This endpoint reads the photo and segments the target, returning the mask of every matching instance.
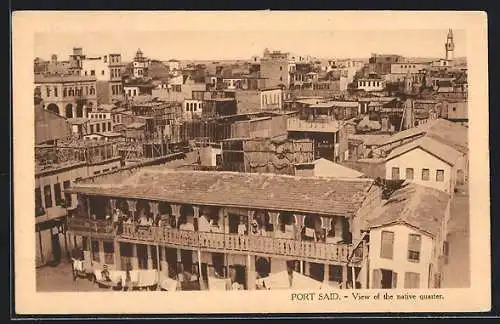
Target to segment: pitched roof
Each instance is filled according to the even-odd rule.
[[[467,128],[444,119],[437,119],[427,123],[396,133],[381,144],[384,145],[400,141],[407,138],[421,136],[425,136],[430,137],[442,143],[450,146],[463,153],[468,153],[468,130]]]
[[[380,207],[375,210],[367,221],[367,226],[371,228],[399,224],[405,224],[416,228],[433,237],[435,237],[441,228],[441,224],[445,217],[446,208],[450,198],[448,194],[436,189],[415,184],[410,182],[394,192],[388,200]]]
[[[319,177],[346,178],[358,178],[366,176],[358,171],[341,165],[332,161],[328,160],[324,158],[321,158],[309,163],[302,163],[294,164],[295,166],[310,165],[315,165],[314,176]]]
[[[174,171],[159,167],[145,167],[133,173],[119,173],[86,179],[72,187],[69,191],[92,195],[96,195],[157,200],[179,203],[222,206],[303,212],[332,215],[351,215],[357,212],[373,182],[369,179],[342,179],[289,176],[285,175],[227,172],[193,171]]]
[[[387,156],[386,161],[390,160],[405,153],[413,150],[417,148],[420,148],[429,153],[435,156],[448,164],[453,166],[462,155],[463,154],[452,147],[447,145],[428,137],[423,137],[398,147],[392,150],[390,154]]]
[[[348,140],[358,140],[368,146],[377,145],[379,145],[389,138],[390,138],[390,135],[384,134],[352,134],[348,136]]]

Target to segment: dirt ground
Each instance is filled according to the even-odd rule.
[[[48,266],[36,269],[36,288],[38,292],[75,292],[98,291],[104,291],[104,289],[100,289],[95,284],[88,280],[79,278],[75,281],[73,281],[71,263],[65,261],[54,267]]]
[[[456,194],[451,204],[450,217],[448,225],[449,234],[447,239],[449,243],[449,254],[448,263],[444,267],[442,288],[465,288],[470,286],[470,263],[469,228],[469,195],[467,186],[463,186]]]

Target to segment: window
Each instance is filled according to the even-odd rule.
[[[40,188],[36,188],[35,191],[35,205],[37,210],[43,208],[42,203],[41,190]]]
[[[104,133],[106,130],[106,123],[102,123],[102,129]]]
[[[104,75],[105,73],[105,71],[103,69],[101,72],[101,75]]]
[[[393,258],[394,238],[394,233],[392,232],[386,231],[382,231],[381,236],[381,248],[380,257],[382,258],[391,259]]]
[[[50,97],[50,88],[48,87],[46,87],[46,96],[49,97]]]
[[[421,235],[417,234],[409,234],[408,243],[408,261],[415,262],[419,262],[420,258],[421,242]]]
[[[111,122],[108,122],[108,131],[111,131],[112,126],[111,128]]]
[[[414,178],[414,169],[412,168],[406,168],[406,179],[409,180],[413,180]]]
[[[420,288],[420,275],[419,273],[409,272],[405,272],[405,277],[404,288],[409,288],[411,289]]]
[[[63,88],[63,97],[66,97],[67,95],[67,88]]]
[[[436,181],[439,182],[443,182],[444,180],[444,170],[436,170]]]
[[[95,76],[95,70],[91,70],[90,73],[91,76]]]
[[[282,66],[280,66],[280,71],[282,71]]]
[[[92,85],[90,88],[90,95],[95,95],[95,89]]]
[[[107,264],[114,264],[114,247],[113,242],[103,242],[104,256],[104,263]]]
[[[397,167],[392,167],[392,180],[399,180],[400,176],[400,169]]]
[[[65,201],[67,206],[71,206],[72,202],[72,198],[70,193],[64,193],[65,197]],[[68,180],[63,182],[63,186],[64,190],[69,189],[70,187],[70,181]]]
[[[95,171],[94,174],[95,175],[97,175],[101,173],[100,169],[99,171]]]
[[[56,183],[55,185],[54,183],[54,190],[55,202],[56,206],[61,206],[62,204],[62,200],[61,187],[60,183]]]
[[[48,208],[52,207],[52,200],[51,191],[51,187],[50,185],[46,185],[45,187],[44,185],[44,193],[45,203],[45,207]]]
[[[58,97],[58,88],[56,87],[54,87],[54,96],[57,97]]]
[[[90,132],[91,134],[94,133],[94,125],[90,125]]]
[[[422,175],[421,177],[423,181],[428,181],[429,179],[429,169],[422,169]]]
[[[280,77],[280,81],[283,81],[282,77]]]
[[[100,124],[96,124],[95,127],[96,125],[96,132],[100,132]]]

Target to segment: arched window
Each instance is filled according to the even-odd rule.
[[[92,85],[90,88],[90,95],[95,95],[95,89]]]

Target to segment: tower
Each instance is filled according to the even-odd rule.
[[[448,60],[453,60],[454,58],[454,47],[453,34],[452,29],[449,29],[447,37],[447,40],[445,44],[445,48],[446,54],[445,59]]]

